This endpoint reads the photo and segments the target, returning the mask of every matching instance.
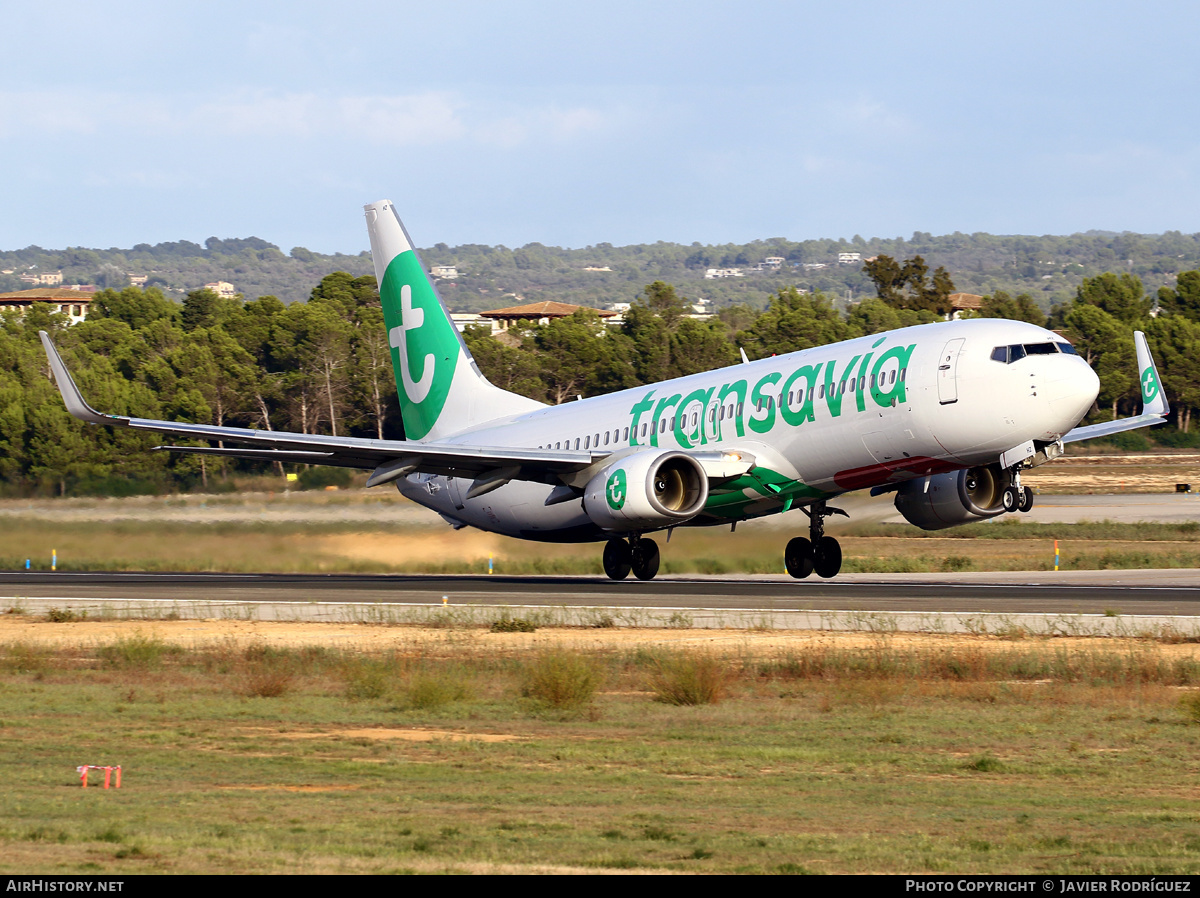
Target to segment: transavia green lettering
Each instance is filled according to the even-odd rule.
[[[806,422],[814,421],[814,405],[813,401],[818,381],[818,375],[823,363],[818,363],[815,367],[806,365],[798,369],[784,382],[780,396],[780,413],[786,423],[797,427]],[[798,382],[800,386],[800,395],[797,409],[793,407],[793,403],[789,401],[791,393]]]
[[[658,440],[659,435],[664,429],[662,421],[665,410],[674,406],[681,399],[681,394],[672,395],[659,400],[655,409],[652,421],[652,428],[650,434],[650,445],[656,447],[659,445]]]
[[[698,389],[687,395],[681,402],[678,407],[680,413],[677,419],[675,430],[675,437],[681,448],[687,449],[693,447],[692,439],[697,439],[699,445],[707,444],[708,440],[705,430],[705,415],[715,387],[711,387],[707,389]],[[697,424],[693,429],[687,425],[693,412],[697,417]],[[691,437],[684,431],[690,431]]]
[[[904,347],[893,347],[879,356],[871,371],[871,393],[876,404],[882,407],[904,403],[906,399],[906,388],[904,376],[901,372],[906,372],[915,344]],[[888,375],[889,382],[885,390],[883,382],[884,375]],[[896,371],[894,381],[890,373]],[[895,359],[895,365],[888,364]]]
[[[835,418],[841,415],[842,400],[847,386],[847,376],[851,374],[855,365],[861,357],[856,355],[844,366],[839,380],[835,380],[835,363],[831,362],[825,368],[825,401],[831,417]]]
[[[762,434],[768,433],[773,427],[775,422],[775,397],[765,392],[766,387],[773,385],[783,376],[779,373],[772,373],[761,379],[755,386],[751,394],[751,405],[756,413],[761,405],[763,418],[758,418],[752,415],[749,422],[750,428],[757,433]]]
[[[653,401],[652,399],[655,391],[651,390],[638,402],[634,404],[631,409],[632,421],[630,439],[630,446],[636,446],[640,445],[638,431],[641,417],[643,413],[650,410],[653,406]]]
[[[427,435],[439,418],[449,392],[460,350],[453,324],[444,313],[413,251],[398,254],[387,267],[380,289],[381,301],[393,354],[393,365],[397,375],[397,386],[406,438],[420,439]]]
[[[745,437],[743,416],[738,414],[738,408],[744,408],[748,383],[744,380],[739,380],[729,384],[723,385],[720,390],[718,396],[719,405],[724,407],[727,397],[732,394],[736,396],[736,400],[732,422],[734,426],[737,437]],[[718,412],[716,435],[717,440],[722,439],[724,435],[722,429],[723,422],[722,417]]]
[[[694,390],[682,398],[676,394],[655,401],[653,389],[631,407],[630,445],[658,446],[663,419],[673,409],[675,413],[673,435],[677,444],[685,449],[710,442],[745,436],[745,427],[758,434],[768,434],[779,420],[793,428],[816,421],[818,400],[822,398],[831,419],[842,416],[842,401],[847,391],[853,392],[856,411],[866,411],[868,391],[876,406],[889,407],[906,402],[905,374],[916,344],[893,347],[876,356],[874,351],[854,356],[838,371],[836,360],[802,365],[785,377],[782,372],[772,372],[760,378],[747,395],[748,384],[745,380]],[[644,414],[652,410],[648,441],[640,440],[639,425]],[[735,398],[732,422],[721,414],[731,396]],[[725,433],[722,426],[727,422],[732,425],[733,433]],[[693,414],[697,414],[697,424],[692,426]],[[1157,391],[1157,383],[1146,389]]]

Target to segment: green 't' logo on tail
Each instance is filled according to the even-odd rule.
[[[1140,380],[1141,380],[1142,395],[1144,403],[1149,403],[1160,393],[1160,385],[1154,368],[1152,366],[1146,368],[1142,373]]]
[[[381,302],[392,350],[392,358],[406,438],[416,440],[425,437],[438,421],[448,396],[460,349],[454,327],[445,314],[414,252],[408,251],[397,255],[389,264],[380,287]]]

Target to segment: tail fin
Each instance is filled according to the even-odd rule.
[[[1144,333],[1135,330],[1134,335],[1138,369],[1143,401],[1143,414],[1152,414],[1164,417],[1169,413],[1169,405],[1165,394],[1162,389],[1160,380],[1154,360],[1150,352]]]
[[[390,345],[406,439],[417,441],[433,441],[487,422],[542,407],[540,403],[495,387],[482,375],[433,286],[391,201],[384,200],[365,206],[371,248]]]

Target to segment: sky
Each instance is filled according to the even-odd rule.
[[[654,242],[741,243],[760,238],[891,237],[930,233],[1063,234],[1091,230],[1200,232],[1200,56],[1195,47],[1200,7],[1189,0],[989,2],[653,2],[354,2],[35,2],[15,0],[4,9],[6,40],[0,71],[0,248],[129,247],[137,243],[257,236],[282,246],[353,254],[368,248],[361,205],[392,198],[416,243],[586,246]]]

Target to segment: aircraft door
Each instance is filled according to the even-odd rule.
[[[965,338],[956,338],[947,342],[939,358],[938,375],[939,402],[944,405],[957,402],[957,382],[956,377],[958,360]]]

